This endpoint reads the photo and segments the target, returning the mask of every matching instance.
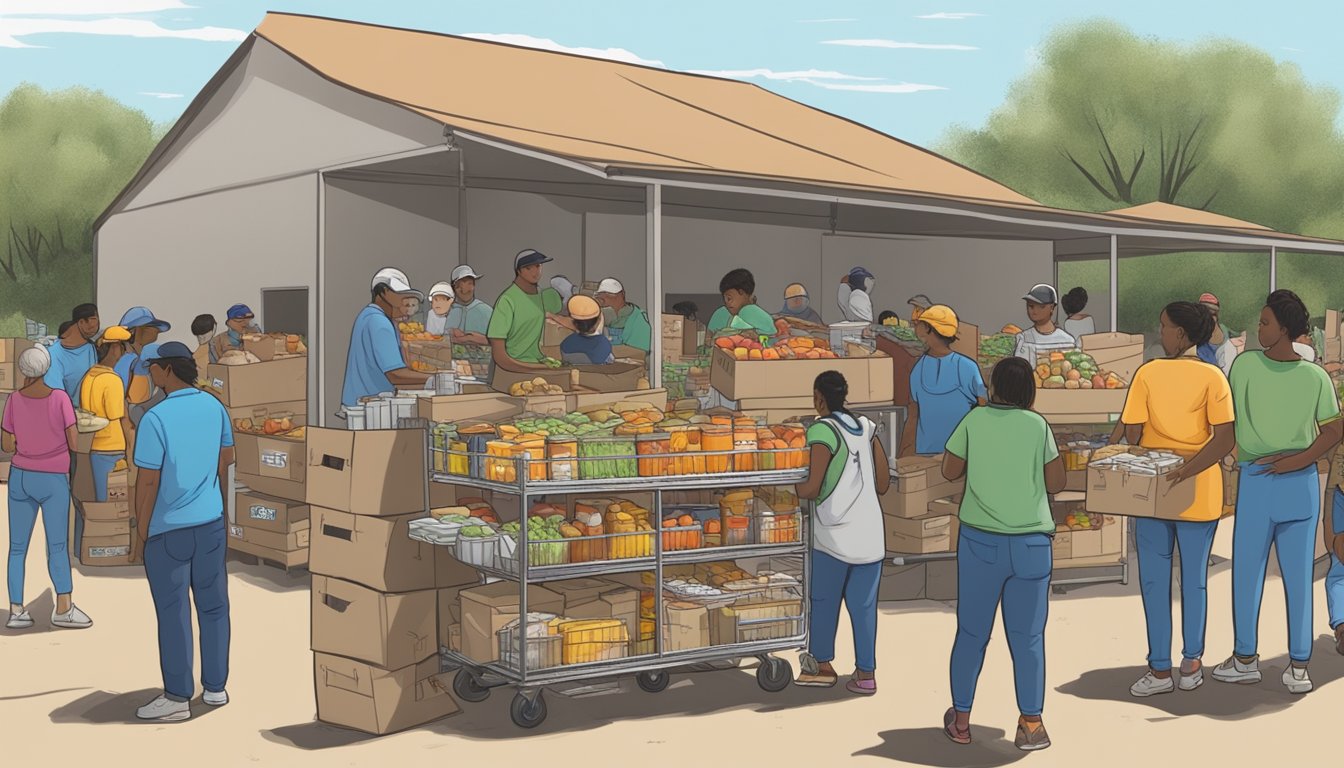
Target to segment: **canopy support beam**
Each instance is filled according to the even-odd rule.
[[[1271,293],[1277,290],[1277,247],[1271,244],[1270,250],[1269,273],[1269,288]]]
[[[1118,332],[1118,235],[1110,234],[1109,263],[1109,309],[1110,327],[1112,332]]]
[[[651,330],[648,368],[649,386],[656,389],[662,387],[662,319],[664,298],[662,292],[662,185],[657,183],[646,186],[646,248],[648,311]]]

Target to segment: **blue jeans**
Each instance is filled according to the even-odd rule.
[[[877,601],[882,561],[859,565],[846,563],[818,550],[813,550],[811,564],[811,607],[809,633],[809,652],[820,662],[833,662],[835,655],[835,642],[842,598],[850,616],[855,646],[856,668],[862,672],[873,673],[876,668]]]
[[[173,530],[149,538],[145,545],[144,562],[157,615],[160,661],[165,693],[173,700],[189,701],[194,694],[191,599],[195,598],[197,622],[200,628],[201,682],[206,692],[224,691],[228,675],[228,659],[231,630],[225,561],[226,551],[226,528],[223,518],[205,525]]]
[[[71,566],[68,549],[70,494],[69,475],[27,471],[14,467],[11,472],[8,485],[8,511],[10,542],[7,573],[10,604],[23,605],[25,566],[29,546],[40,510],[46,539],[48,571],[57,595],[71,594],[72,590]]]
[[[1017,703],[1021,715],[1041,716],[1045,691],[1045,657],[1044,634],[1048,613],[1048,600],[1053,561],[1051,538],[1045,534],[1002,535],[962,525],[959,536],[957,563],[958,576],[957,631],[951,656],[951,686],[954,709],[970,713],[989,640],[1000,602],[1003,608],[1003,621],[1013,662]]]
[[[118,462],[126,457],[124,452],[94,452],[89,454],[96,502],[107,502],[107,495],[108,477]]]
[[[1325,582],[1329,620],[1332,630],[1344,624],[1344,564],[1332,551],[1330,567]],[[1332,525],[1332,534],[1336,536],[1344,534],[1344,493],[1337,488],[1333,491]]]
[[[1294,473],[1278,475],[1264,474],[1256,465],[1242,462],[1234,530],[1232,567],[1233,583],[1234,653],[1245,658],[1258,653],[1258,624],[1271,542],[1276,549],[1286,600],[1290,660],[1305,664],[1311,657],[1313,612],[1312,597],[1313,566],[1320,486],[1315,465]]]
[[[1217,528],[1218,522],[1171,521],[1137,517],[1135,526],[1140,584],[1148,635],[1148,662],[1151,669],[1159,672],[1171,670],[1173,552],[1179,546],[1181,574],[1181,601],[1184,659],[1200,659],[1204,652],[1207,612],[1207,566]]]

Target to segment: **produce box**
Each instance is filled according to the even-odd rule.
[[[711,636],[714,646],[740,642],[754,642],[792,637],[803,633],[802,618],[802,601],[798,599],[788,599],[748,603],[738,603],[732,606],[716,608],[711,615]]]
[[[563,416],[570,412],[566,395],[562,394],[554,395],[545,394],[541,395],[530,395],[522,398],[522,413],[544,416]]]
[[[243,336],[243,350],[254,355],[260,360],[264,362],[280,358],[306,355],[306,347],[298,335],[282,333],[266,333],[262,334],[247,334]]]
[[[647,388],[646,369],[642,363],[617,363],[606,365],[582,365],[572,367],[578,373],[575,386],[600,392],[622,392],[639,389],[640,382],[644,379]],[[565,387],[571,390],[575,387]]]
[[[323,653],[314,653],[314,664],[317,716],[320,721],[377,735],[392,733],[422,725],[461,711],[450,693],[452,682],[450,674],[442,673],[436,657],[393,671],[360,661]]]
[[[1114,516],[1087,513],[1083,502],[1055,502],[1050,505],[1057,526],[1053,541],[1053,553],[1055,561],[1117,555],[1123,553],[1125,533],[1121,518]]]
[[[802,359],[760,361],[738,360],[723,349],[715,349],[711,361],[711,385],[726,398],[733,401],[752,398],[794,397],[807,394],[815,377],[824,371],[835,370],[844,375],[849,385],[849,399],[855,402],[889,401],[893,395],[892,385],[886,376],[893,360],[886,353],[864,358]]]
[[[311,587],[311,644],[314,651],[340,655],[395,670],[433,657],[438,652],[438,592],[434,589],[392,594],[381,593],[355,583],[315,574]]]
[[[415,513],[393,517],[372,517],[315,507],[311,510],[310,533],[310,570],[314,573],[352,581],[383,592],[407,592],[465,583],[477,577],[475,570],[457,561],[447,548],[414,540],[409,537],[409,521],[424,515]]]
[[[668,406],[668,395],[666,389],[655,389],[603,392],[581,388],[566,396],[566,406],[570,412],[585,412],[623,402],[635,402],[647,404],[661,411],[666,411]]]
[[[516,583],[502,581],[461,590],[459,594],[461,605],[461,629],[463,652],[468,658],[480,663],[496,661],[499,657],[498,633],[505,625],[519,617],[520,586]],[[564,615],[565,605],[563,596],[541,586],[531,585],[528,589],[528,611]]]
[[[424,429],[360,431],[311,428],[308,433],[307,502],[314,506],[372,516],[397,515],[413,512],[424,512],[427,508],[426,436]]]
[[[493,371],[490,383],[491,388],[497,392],[508,393],[514,384],[542,379],[548,384],[559,387],[567,392],[572,391],[576,383],[575,379],[577,375],[572,368],[564,368],[541,371],[531,371],[524,373],[517,373],[506,371],[496,366]]]
[[[1123,410],[1129,390],[1127,388],[1080,390],[1038,388],[1033,410],[1045,417],[1107,417],[1120,414]]]
[[[10,364],[17,363],[18,359],[22,352],[39,345],[37,342],[22,338],[0,338],[0,364]],[[0,388],[13,389],[13,386],[6,387],[0,384]]]
[[[419,398],[417,415],[433,423],[454,423],[464,421],[480,421],[495,422],[505,420],[520,414],[523,406],[520,400],[498,392],[489,393],[449,395]]]
[[[942,515],[911,519],[889,516],[884,516],[886,535],[886,550],[890,552],[912,554],[924,554],[954,551],[959,519],[954,515]]]
[[[1082,350],[1092,356],[1101,370],[1114,372],[1127,382],[1131,381],[1134,374],[1144,361],[1144,338],[1141,334],[1107,333],[1084,335],[1080,340]]]
[[[294,401],[307,400],[307,356],[301,356],[265,362],[233,366],[214,364],[208,365],[204,383],[228,408],[236,408]]]
[[[286,534],[293,532],[295,525],[310,518],[310,508],[307,504],[291,501],[254,492],[238,492],[235,498],[236,524],[242,526],[270,532]]]
[[[668,601],[663,606],[665,615],[663,649],[670,652],[689,650],[706,647],[711,644],[709,611],[706,606],[682,601]]]
[[[307,458],[307,439],[257,435],[248,433],[235,432],[235,470],[239,477],[255,478],[260,482],[248,482],[248,487],[282,498],[300,500],[306,498]]]
[[[1154,452],[1127,446],[1117,446],[1095,452],[1087,470],[1086,511],[1111,515],[1146,517],[1175,520],[1194,503],[1195,487],[1194,482],[1169,483],[1165,473],[1179,466],[1187,458],[1168,452]]]
[[[309,521],[305,520],[297,522],[288,532],[278,532],[246,527],[234,524],[228,526],[230,542],[241,541],[269,550],[286,553],[307,551],[310,540],[310,530]]]

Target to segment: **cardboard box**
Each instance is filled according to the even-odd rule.
[[[925,575],[925,599],[940,601],[952,601],[957,600],[957,562],[953,560],[938,560],[926,564]]]
[[[1144,362],[1144,338],[1141,334],[1107,333],[1084,335],[1080,341],[1082,350],[1093,357],[1100,370],[1113,372],[1127,382],[1131,381],[1135,372]]]
[[[127,533],[104,537],[84,535],[79,543],[78,555],[81,565],[93,567],[133,565],[142,561],[137,557],[132,557],[131,537],[128,529]]]
[[[15,390],[20,388],[22,383],[18,371],[16,363],[10,362],[0,363],[0,390]]]
[[[1239,465],[1235,465],[1230,468],[1224,464],[1220,464],[1223,482],[1223,492],[1224,496],[1223,504],[1225,508],[1235,508],[1238,494],[1240,471]]]
[[[1087,484],[1087,474],[1086,470],[1072,470],[1066,472],[1066,478],[1065,491],[1070,492],[1085,492]]]
[[[507,394],[515,383],[534,380],[540,378],[550,384],[560,387],[566,391],[571,391],[575,384],[573,368],[554,369],[543,371],[531,371],[524,373],[518,373],[507,371],[495,366],[492,372],[490,384],[491,388],[498,392]]]
[[[484,421],[493,422],[502,421],[521,413],[522,403],[519,399],[497,392],[489,392],[481,394],[467,394],[424,397],[418,399],[417,415],[433,423],[449,423],[463,421]]]
[[[250,430],[238,429],[237,422],[244,419],[249,420],[260,429],[268,418],[279,419],[289,417],[295,427],[306,425],[307,409],[306,401],[281,402],[226,408],[230,420],[235,426],[235,434]]]
[[[924,563],[897,566],[888,563],[883,565],[879,586],[878,598],[880,602],[904,601],[925,599],[926,569]]]
[[[307,400],[307,356],[300,356],[245,365],[230,366],[215,364],[208,365],[205,383],[217,396],[226,407],[235,408],[303,400]]]
[[[955,547],[958,518],[954,515],[943,515],[909,519],[886,515],[884,519],[886,534],[886,548],[889,552],[912,554],[924,554],[953,551]]]
[[[447,548],[409,539],[409,520],[424,516],[418,513],[392,517],[373,517],[314,507],[311,511],[310,544],[310,568],[314,573],[349,580],[383,592],[407,592],[465,583],[476,578],[476,571],[456,560]]]
[[[451,675],[440,671],[439,659],[433,658],[396,670],[388,670],[364,662],[324,653],[314,653],[314,664],[317,716],[320,721],[379,735],[405,730],[457,713],[459,708],[451,694]]]
[[[435,656],[438,650],[437,590],[431,589],[406,593],[384,594],[354,583],[320,575],[313,575],[311,590],[311,644],[314,651],[339,655],[367,662],[388,669],[399,669]]]
[[[694,357],[698,352],[700,333],[703,326],[697,322],[676,314],[662,314],[661,321],[662,352],[664,360],[674,362],[689,357]]]
[[[1325,340],[1324,349],[1324,357],[1322,362],[1339,362],[1344,359],[1344,339],[1337,337]]]
[[[898,493],[911,493],[938,487],[950,483],[942,475],[943,455],[936,456],[910,456],[896,459],[892,474],[892,483],[890,491]]]
[[[1139,475],[1108,467],[1089,467],[1087,473],[1086,510],[1091,513],[1177,520],[1194,502],[1195,484],[1187,481],[1172,486],[1163,475]]]
[[[83,522],[82,531],[84,537],[99,539],[122,537],[129,537],[132,532],[131,520],[129,518],[110,521],[103,521],[93,520],[86,517]]]
[[[519,585],[514,582],[501,581],[461,590],[459,594],[462,616],[461,627],[463,653],[472,660],[483,663],[499,660],[498,630],[519,616]],[[565,615],[565,605],[563,596],[544,587],[533,585],[528,588],[528,611]]]
[[[303,500],[306,496],[307,456],[307,444],[305,440],[275,436],[267,436],[238,432],[235,436],[235,470],[238,476],[261,479],[260,485],[264,488],[248,483],[250,489],[288,499]]]
[[[709,611],[705,606],[681,601],[671,601],[665,603],[663,607],[665,615],[663,651],[681,651],[707,647],[711,644],[710,620]],[[733,641],[720,638],[715,641],[721,643]]]
[[[1045,417],[1099,417],[1106,418],[1122,413],[1129,388],[1108,390],[1099,389],[1087,390],[1048,389],[1038,388],[1033,410]]]
[[[574,366],[573,370],[578,372],[577,386],[600,392],[618,392],[634,390],[638,388],[640,380],[646,378],[645,366],[641,363],[614,363],[607,365],[588,365]]]
[[[458,651],[460,648],[461,603],[460,594],[462,590],[479,586],[478,580],[473,582],[457,586],[439,588],[436,593],[438,624],[438,642],[440,646],[453,648],[452,639],[455,634],[459,639]]]
[[[85,502],[81,501],[76,504],[85,520],[91,522],[113,522],[128,521],[132,518],[130,501],[104,502]]]
[[[18,359],[22,352],[39,345],[37,342],[29,340],[25,338],[0,338],[0,364],[8,364],[17,363]]]
[[[424,430],[390,430],[362,431],[310,428],[308,434],[307,502],[314,506],[372,516],[392,516],[427,510],[426,434]]]
[[[267,333],[263,334],[248,334],[243,336],[243,350],[256,356],[259,360],[266,362],[274,359],[303,353],[292,353],[287,350],[286,333]]]
[[[611,582],[594,578],[578,578],[546,583],[548,589],[562,596],[565,600],[566,611],[579,606],[598,601],[600,595],[612,588]]]
[[[633,643],[639,639],[639,611],[640,593],[638,589],[620,587],[601,594],[597,602],[606,605],[611,618],[621,620],[626,623],[628,632]]]
[[[849,385],[849,399],[854,402],[884,402],[893,399],[892,382],[886,377],[892,361],[886,353],[864,358],[842,358],[817,360],[740,361],[724,350],[716,348],[711,359],[711,386],[726,398],[733,401],[756,398],[795,397],[806,394],[816,376],[825,371],[834,370],[844,375]]]
[[[577,390],[566,396],[567,408],[571,411],[583,411],[627,401],[649,404],[661,411],[666,411],[668,404],[667,392],[664,388],[654,389],[605,392],[583,389]]]
[[[77,431],[74,453],[79,454],[87,454],[91,453],[96,432],[81,432]]]
[[[234,524],[229,525],[229,535],[231,539],[240,539],[248,543],[270,550],[281,552],[294,552],[308,549],[310,542],[310,526],[308,520],[297,522],[289,532],[279,532],[246,527]]]
[[[309,564],[310,557],[310,550],[306,548],[289,551],[273,549],[230,535],[228,539],[228,548],[233,551],[241,553],[282,566],[287,569],[305,567]],[[232,526],[229,531],[232,535]]]
[[[916,457],[897,458],[893,474],[893,483],[887,494],[878,498],[884,514],[898,518],[915,519],[928,516],[930,503],[959,495],[964,487],[964,478],[950,482],[943,478],[941,473],[942,457]]]
[[[647,351],[634,347],[626,345],[613,345],[613,357],[615,361],[626,361],[637,363],[642,367],[646,365],[647,359],[649,355]]]
[[[8,481],[11,469],[11,461],[5,460],[0,462],[0,483],[8,483]]]
[[[533,414],[543,416],[563,416],[569,412],[566,395],[561,394],[557,395],[533,395],[522,397],[522,413]]]
[[[237,512],[236,524],[253,529],[278,533],[289,533],[293,531],[296,524],[310,520],[310,508],[307,504],[273,497],[255,492],[238,492],[236,496],[235,508]]]

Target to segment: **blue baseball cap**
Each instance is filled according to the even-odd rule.
[[[854,267],[849,274],[849,278],[854,278],[865,279],[874,278],[874,275],[865,268],[861,267]]]
[[[174,358],[193,359],[193,353],[186,345],[179,342],[167,342],[157,346],[156,350],[151,351],[146,347],[145,363],[153,363]]]
[[[167,332],[171,327],[169,323],[156,318],[152,311],[145,307],[139,306],[131,308],[124,313],[120,321],[119,325],[130,329],[142,327],[155,327],[161,332]]]
[[[234,305],[227,310],[227,319],[230,320],[250,317],[254,317],[253,311],[247,305],[239,303]]]
[[[519,252],[515,257],[515,273],[525,267],[547,263],[553,260],[544,254],[532,249],[526,249]]]

